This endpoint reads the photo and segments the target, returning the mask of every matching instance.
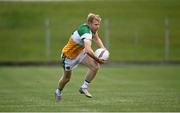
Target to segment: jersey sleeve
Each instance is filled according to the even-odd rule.
[[[78,34],[80,35],[81,40],[82,40],[86,39],[84,38],[92,40],[92,34],[90,30],[87,25],[83,25],[81,26],[80,26],[78,30]]]

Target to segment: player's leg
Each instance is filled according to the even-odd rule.
[[[59,80],[58,85],[58,87],[55,92],[55,98],[58,103],[61,99],[62,95],[62,91],[67,83],[69,82],[71,77],[73,64],[73,60],[69,59],[64,56],[62,56],[62,64],[64,65],[62,65],[64,69],[64,73],[63,74]]]
[[[63,77],[62,75],[60,79],[59,78],[58,88],[61,92],[62,91],[65,85],[70,81],[71,77],[71,75],[72,71],[64,71]]]
[[[83,60],[82,63],[83,64],[87,66],[89,68],[88,71],[85,76],[85,79],[79,91],[81,92],[79,93],[82,93],[86,95],[86,96],[91,98],[93,96],[88,92],[87,87],[88,89],[88,84],[93,80],[96,75],[96,72],[97,74],[99,67],[100,69],[100,65],[93,59],[87,55]]]
[[[100,67],[99,63],[98,63],[93,59],[87,55],[82,62],[82,63],[88,67],[89,68],[87,74],[86,72],[85,80],[89,81],[90,82],[93,80],[96,75],[96,74],[98,71]]]
[[[55,94],[56,102],[59,102],[61,100],[62,92],[62,91],[65,86],[70,80],[72,71],[71,70],[69,71],[65,71],[64,69],[64,73],[59,80],[58,84],[58,88],[56,89]]]

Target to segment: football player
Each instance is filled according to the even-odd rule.
[[[60,79],[58,83],[58,87],[55,92],[55,97],[57,102],[59,102],[61,100],[62,94],[63,89],[70,79],[72,74],[72,70],[79,64],[81,63],[87,66],[89,69],[85,76],[85,78],[79,90],[80,93],[85,95],[87,97],[92,98],[92,95],[89,93],[88,88],[89,83],[93,80],[97,73],[100,67],[100,64],[102,64],[106,63],[106,61],[95,56],[94,53],[93,49],[91,47],[92,40],[96,43],[99,48],[103,48],[106,49],[98,34],[98,30],[100,26],[101,19],[99,15],[91,13],[89,14],[88,14],[86,23],[83,24],[78,27],[71,35],[69,40],[62,50],[61,59],[62,57],[64,72]]]

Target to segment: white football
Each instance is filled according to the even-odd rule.
[[[95,56],[101,59],[108,60],[110,52],[109,54],[109,51],[103,48],[99,48],[94,52],[95,54]]]

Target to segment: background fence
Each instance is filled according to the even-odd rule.
[[[71,34],[80,24],[84,22],[88,13],[94,12],[100,15],[103,19],[99,33],[107,47],[109,48],[111,55],[110,59],[113,61],[175,61],[180,61],[180,39],[179,41],[180,33],[179,31],[180,27],[180,2],[177,0],[145,0],[123,1],[96,1],[56,2],[0,2],[0,62],[13,61],[25,62],[28,61],[58,61],[61,49],[65,45]],[[98,47],[93,44],[94,49]]]

